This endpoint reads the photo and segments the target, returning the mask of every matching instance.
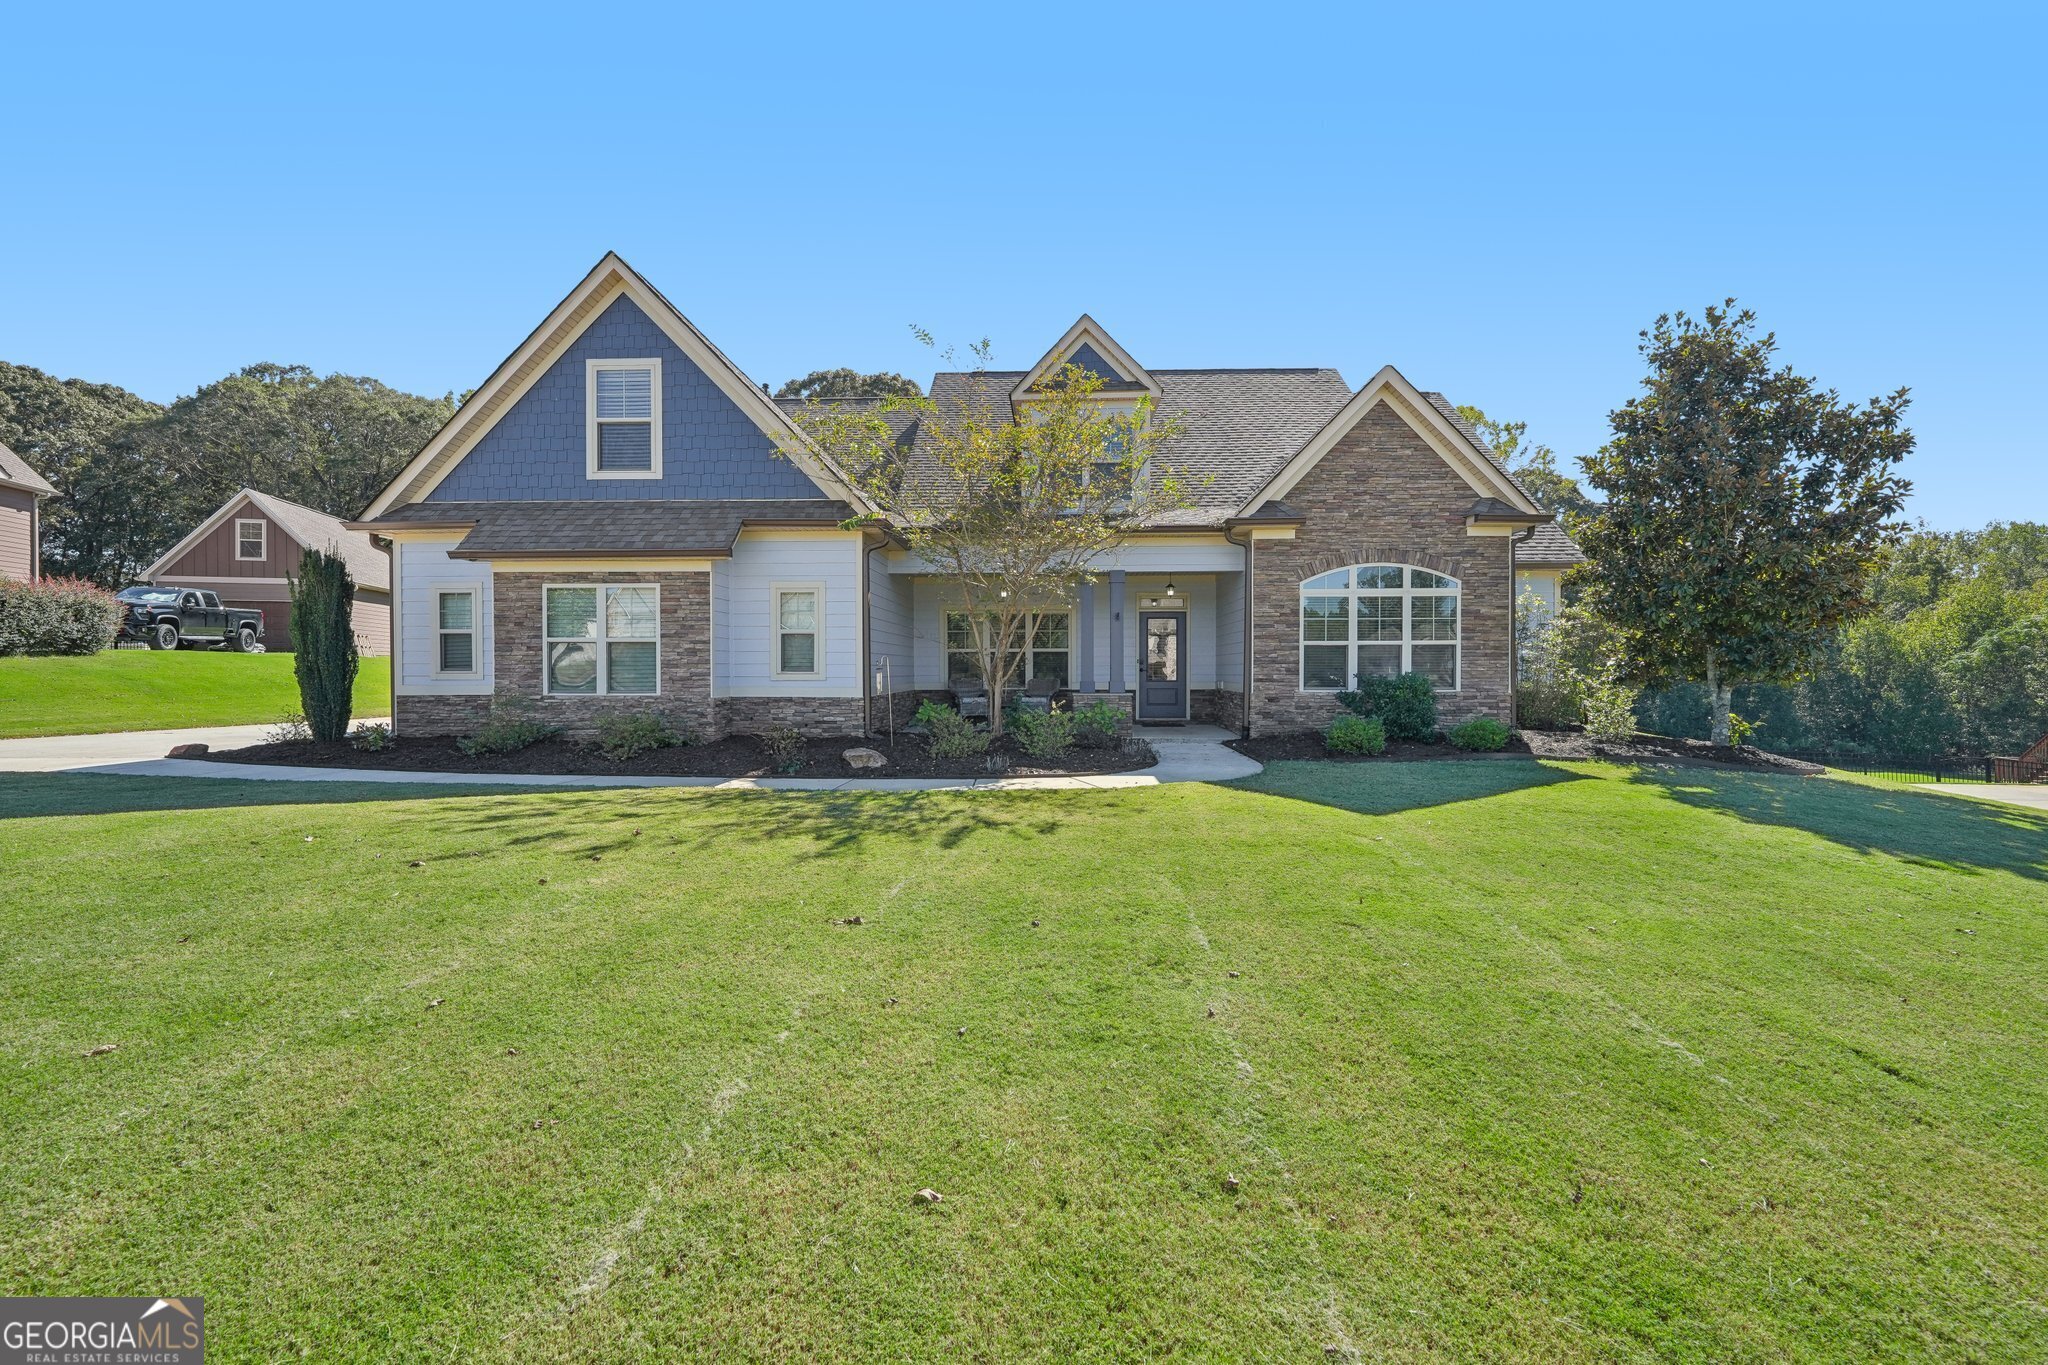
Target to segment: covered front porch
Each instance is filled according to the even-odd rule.
[[[1073,706],[1105,701],[1129,712],[1137,724],[1213,724],[1235,731],[1243,724],[1245,580],[1237,547],[1221,546],[1222,554],[1184,556],[1189,566],[1112,564],[1065,600],[1035,604],[1027,641],[1006,668],[1006,689],[1021,689],[1033,679],[1046,679]],[[960,587],[944,576],[911,571],[877,576],[871,640],[878,692],[935,694],[980,677],[974,630]],[[1215,567],[1227,555],[1234,568]]]

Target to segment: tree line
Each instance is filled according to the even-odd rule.
[[[44,502],[43,568],[49,574],[81,577],[112,588],[122,586],[244,485],[341,517],[355,516],[450,417],[458,404],[454,394],[428,398],[394,389],[374,379],[341,374],[317,375],[308,367],[265,363],[250,366],[163,406],[114,385],[54,377],[32,367],[0,361],[0,438],[60,490]]]

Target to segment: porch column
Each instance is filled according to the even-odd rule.
[[[1108,576],[1110,599],[1111,630],[1110,634],[1111,650],[1109,691],[1120,694],[1124,689],[1124,666],[1126,654],[1124,640],[1125,571],[1111,570]]]
[[[1076,691],[1094,692],[1098,690],[1093,657],[1095,584],[1091,581],[1080,584],[1077,603],[1075,653],[1076,665],[1072,684]]]

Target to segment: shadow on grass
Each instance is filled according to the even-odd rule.
[[[0,819],[245,807],[407,800],[430,798],[525,794],[550,788],[336,782],[301,782],[145,777],[59,773],[0,773]]]
[[[1908,787],[1891,790],[1829,779],[1646,767],[1633,772],[1630,781],[1659,788],[1673,800],[1757,823],[1802,829],[1857,851],[1884,853],[1918,865],[1967,874],[1997,869],[2037,880],[2048,880],[2048,818],[2016,807],[1917,792]]]
[[[1495,796],[1519,790],[1584,780],[1584,775],[1528,758],[1350,763],[1287,761],[1272,763],[1259,775],[1224,785],[1369,814],[1386,814]]]
[[[663,841],[696,857],[713,857],[736,846],[767,841],[810,845],[787,851],[794,859],[835,857],[857,851],[870,841],[899,841],[929,848],[952,849],[979,835],[1036,838],[1056,834],[1062,823],[1039,802],[992,801],[989,796],[936,793],[841,793],[697,790],[682,798],[646,789],[608,790],[574,822],[566,825],[553,805],[528,803],[465,807],[441,819],[444,827],[489,840],[495,846],[551,845],[569,856],[599,855]]]

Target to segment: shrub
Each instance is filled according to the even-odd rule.
[[[1116,744],[1125,713],[1118,707],[1106,701],[1095,701],[1072,710],[1076,739],[1085,748],[1109,748]]]
[[[291,630],[295,646],[294,669],[299,685],[304,712],[315,739],[327,742],[342,740],[347,733],[352,704],[352,690],[359,663],[352,616],[355,586],[343,560],[336,554],[308,548],[302,556],[298,576],[291,580]]]
[[[1385,726],[1379,718],[1346,714],[1336,718],[1324,732],[1324,741],[1327,748],[1333,753],[1375,755],[1385,752],[1387,740]]]
[[[1477,752],[1493,752],[1504,748],[1512,732],[1499,721],[1491,718],[1478,718],[1453,727],[1448,734],[1449,743],[1460,749]]]
[[[377,752],[388,748],[394,740],[390,727],[381,723],[359,725],[349,736],[349,743],[354,749],[364,752]]]
[[[688,734],[661,715],[647,713],[630,715],[606,715],[599,720],[596,727],[597,744],[602,753],[612,761],[624,761],[658,749],[682,745],[688,742]]]
[[[1434,685],[1427,673],[1411,672],[1391,677],[1360,676],[1358,690],[1338,692],[1338,701],[1356,716],[1380,719],[1388,739],[1428,742],[1435,737],[1437,722]]]
[[[953,759],[972,757],[986,752],[992,740],[992,734],[975,726],[971,720],[963,717],[953,708],[934,701],[926,701],[920,705],[913,724],[926,732],[931,752],[935,757]]]
[[[768,751],[775,771],[784,774],[794,774],[802,769],[805,753],[805,740],[801,732],[792,727],[782,726],[771,730],[759,737]]]
[[[31,655],[90,655],[113,645],[123,610],[111,594],[84,579],[49,577],[33,583],[0,578],[0,656]]]
[[[267,733],[266,738],[269,743],[276,744],[309,742],[313,736],[303,714],[297,711],[285,713]]]
[[[1027,756],[1042,760],[1057,760],[1068,754],[1076,742],[1077,728],[1072,712],[1050,710],[1042,712],[1021,711],[1013,722],[1012,731],[1018,746]]]
[[[1584,693],[1585,731],[1596,740],[1612,742],[1631,740],[1636,732],[1635,706],[1639,689],[1607,679],[1596,679],[1586,682]]]
[[[476,756],[517,752],[560,734],[560,728],[540,720],[519,706],[505,705],[494,708],[486,721],[472,734],[457,740],[457,746],[465,755]]]

